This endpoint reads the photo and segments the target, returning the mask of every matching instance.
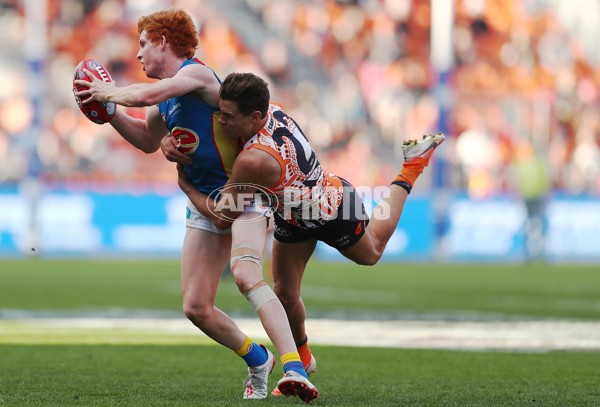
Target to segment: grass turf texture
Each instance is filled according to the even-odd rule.
[[[55,406],[195,406],[302,405],[299,399],[268,399],[259,403],[241,400],[244,366],[234,354],[200,336],[182,338],[163,333],[117,332],[110,342],[95,343],[98,331],[50,329],[19,325],[19,321],[0,320],[0,405]],[[320,361],[315,381],[322,398],[310,404],[327,406],[600,406],[599,374],[600,352],[474,352],[311,346]],[[563,265],[559,266],[382,264],[370,269],[349,264],[328,264],[312,262],[306,274],[303,293],[310,315],[321,314],[368,318],[377,315],[419,317],[525,319],[530,318],[596,320],[600,317],[600,275],[594,267]],[[73,261],[32,259],[0,262],[0,312],[11,310],[57,313],[87,313],[163,311],[180,315],[179,263],[175,261]],[[225,311],[253,314],[229,277],[221,285],[217,302]],[[282,374],[279,363],[270,385]],[[52,346],[43,342],[50,334]],[[13,339],[2,343],[3,336]]]
[[[310,405],[319,406],[588,406],[600,404],[600,390],[597,385],[600,353],[553,352],[536,354],[519,353],[467,352],[432,350],[399,350],[317,346],[313,349],[320,362],[317,373],[313,378],[322,395]],[[35,346],[5,345],[0,347],[2,374],[0,378],[0,404],[18,406],[199,406],[303,405],[298,398],[271,398],[258,402],[242,400],[244,365],[232,352],[213,345],[192,346],[188,345],[165,346],[149,345],[130,346],[46,345]],[[273,387],[282,372],[279,363],[269,383]]]
[[[428,317],[432,315],[448,319],[567,319],[600,320],[600,275],[596,266],[566,265],[492,265],[382,264],[369,268],[347,263],[327,263],[311,262],[304,278],[303,295],[310,316],[331,315],[354,318],[381,316],[388,317]],[[175,261],[97,261],[32,259],[0,261],[0,310],[99,312],[121,311],[134,312],[145,310],[180,313],[181,303],[179,263]],[[224,278],[219,288],[217,303],[219,307],[229,312],[253,315],[252,309],[239,293],[231,278]]]

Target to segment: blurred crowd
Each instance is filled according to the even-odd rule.
[[[46,44],[42,67],[27,62],[25,0],[0,0],[0,185],[14,184],[32,172],[47,184],[72,188],[151,189],[169,192],[176,189],[176,169],[158,152],[147,156],[131,147],[108,125],[99,126],[88,121],[78,110],[70,88],[75,65],[83,58],[91,57],[106,65],[119,86],[147,80],[135,57],[137,50],[137,17],[170,6],[185,8],[196,19],[200,38],[199,56],[223,78],[232,71],[253,71],[269,80],[274,99],[298,120],[319,152],[323,166],[359,185],[386,185],[401,166],[401,140],[443,130],[450,136],[434,165],[442,174],[428,171],[419,189],[439,187],[463,190],[476,198],[506,193],[525,194],[516,178],[523,177],[523,160],[538,162],[534,189],[546,188],[569,193],[600,194],[600,61],[590,52],[585,35],[562,20],[558,0],[455,0],[452,39],[453,63],[447,72],[438,72],[431,62],[432,0],[239,0],[227,2],[227,7],[245,15],[243,24],[217,0],[48,0]],[[584,1],[579,12],[595,15],[595,27],[600,27],[600,6]],[[143,117],[143,109],[129,109],[129,113]]]

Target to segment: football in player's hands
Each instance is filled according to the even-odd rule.
[[[109,102],[103,102],[93,101],[89,103],[83,104],[81,98],[75,95],[76,102],[79,108],[86,117],[93,122],[99,124],[103,124],[108,122],[114,117],[116,110],[116,104]],[[93,59],[84,59],[76,66],[73,81],[73,94],[88,89],[84,86],[75,84],[75,80],[82,80],[89,81],[91,80],[83,70],[86,69],[99,79],[107,83],[113,82],[107,69],[99,63]]]

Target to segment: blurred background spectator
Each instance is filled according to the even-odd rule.
[[[147,80],[135,57],[137,50],[136,18],[162,8],[182,7],[195,17],[200,37],[199,56],[223,78],[232,71],[252,71],[269,79],[273,95],[300,123],[319,152],[325,167],[347,178],[356,185],[386,185],[400,167],[400,142],[406,139],[447,127],[449,139],[438,160],[444,163],[444,185],[437,185],[429,171],[420,183],[419,190],[440,187],[462,190],[474,197],[519,193],[510,169],[520,145],[535,145],[549,166],[551,187],[562,192],[600,194],[600,57],[596,42],[600,35],[600,2],[581,0],[455,0],[452,36],[454,63],[449,72],[450,106],[446,116],[433,90],[440,80],[430,61],[431,2],[427,0],[229,0],[48,0],[45,54],[39,66],[33,65],[31,51],[27,52],[27,0],[0,0],[0,185],[14,185],[31,173],[51,187],[103,190],[149,190],[169,193],[177,190],[175,168],[158,153],[146,156],[126,144],[109,125],[99,126],[88,121],[78,110],[70,88],[75,65],[83,58],[93,57],[107,66],[118,85]],[[33,160],[39,160],[39,169],[31,170]],[[141,109],[131,109],[131,114],[142,115]],[[32,69],[40,78],[28,76]]]

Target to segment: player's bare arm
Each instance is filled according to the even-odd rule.
[[[117,87],[113,82],[107,83],[100,80],[88,70],[84,71],[91,81],[79,80],[74,82],[88,88],[76,94],[82,98],[83,105],[94,100],[101,102],[111,102],[126,106],[148,107],[146,111],[146,120],[133,118],[122,111],[118,110],[110,123],[121,136],[138,149],[147,153],[154,153],[161,145],[161,140],[169,135],[167,128],[161,119],[157,104],[170,98],[194,92],[209,104],[217,106],[218,102],[218,95],[219,83],[210,69],[202,65],[190,65],[179,70],[173,77],[163,79],[153,83],[142,83],[134,84],[124,87]],[[189,164],[189,156],[184,158],[179,157],[180,162],[185,165]]]
[[[135,147],[146,153],[151,153],[155,152],[159,149],[162,138],[170,134],[165,124],[161,119],[159,110],[157,106],[151,106],[146,109],[146,116],[145,120],[135,118],[123,112],[118,110],[113,118],[110,122],[111,126],[126,140]]]
[[[227,202],[244,202],[240,194],[254,194],[258,186],[267,189],[276,184],[280,177],[282,170],[278,161],[266,152],[257,149],[243,150],[237,158],[233,167],[231,176],[227,184],[232,186],[223,190],[221,199]],[[230,227],[232,222],[243,213],[243,207],[238,206],[220,205],[213,199],[197,190],[188,180],[182,168],[178,164],[178,183],[183,192],[187,195],[194,206],[216,226],[223,229]]]
[[[280,180],[282,169],[279,163],[273,156],[266,152],[255,148],[242,151],[238,156],[234,164],[228,184],[250,184],[259,186],[263,188],[267,189],[275,185]]]
[[[87,86],[86,90],[79,91],[76,95],[82,99],[82,103],[86,104],[93,101],[104,102],[111,102],[128,107],[141,107],[152,106],[171,98],[195,92],[207,103],[214,106],[218,106],[219,96],[218,98],[219,83],[210,69],[202,65],[189,65],[179,70],[174,76],[165,78],[152,83],[137,83],[122,87],[115,86],[115,82],[107,83],[97,78],[88,70],[84,68],[84,71],[92,81],[79,80],[73,81],[78,85]]]
[[[216,225],[219,217],[215,211],[216,202],[211,197],[201,192],[196,188],[193,185],[189,180],[181,164],[178,164],[176,168],[178,173],[178,185],[180,188],[186,195],[199,212]],[[222,227],[227,229],[228,226]]]

